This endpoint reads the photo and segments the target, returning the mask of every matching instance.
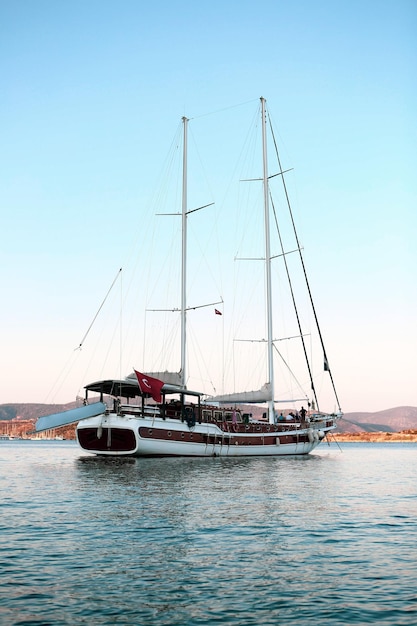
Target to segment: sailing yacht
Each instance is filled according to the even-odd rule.
[[[37,432],[77,422],[76,437],[81,449],[96,455],[161,457],[172,456],[276,456],[309,454],[335,428],[342,411],[330,413],[320,411],[316,390],[311,376],[312,397],[305,399],[306,408],[278,413],[276,406],[274,376],[273,302],[272,296],[270,194],[267,151],[267,115],[265,98],[261,99],[263,212],[264,230],[264,272],[266,287],[265,309],[267,322],[266,357],[268,378],[262,388],[254,392],[244,392],[206,397],[203,393],[188,389],[186,384],[187,270],[187,220],[190,212],[187,206],[187,146],[188,118],[183,118],[182,244],[181,277],[181,366],[179,374],[142,372],[135,371],[123,379],[100,380],[86,385],[83,406],[69,411],[39,418],[36,425]],[[255,404],[266,405],[266,411],[256,419],[249,408]],[[338,406],[339,404],[323,342],[321,342],[326,370],[330,376]],[[279,164],[279,174],[285,187],[284,172]],[[301,247],[297,244],[303,267]],[[300,327],[300,337],[303,342],[303,334]]]

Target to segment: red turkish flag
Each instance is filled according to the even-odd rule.
[[[217,309],[215,309],[215,314],[218,315],[222,315],[222,313]]]
[[[134,370],[136,375],[141,393],[146,394],[150,394],[154,401],[158,403],[162,402],[161,394],[161,390],[165,382]]]

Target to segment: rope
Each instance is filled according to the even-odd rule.
[[[79,345],[75,350],[81,350],[83,344],[93,325],[98,316],[108,297],[118,277],[122,271],[122,268],[120,268],[117,273],[105,297],[98,310],[88,328],[81,341]]]
[[[317,408],[319,410],[319,405],[313,379],[305,342],[295,297],[289,270],[282,239],[279,227],[274,203],[271,196],[271,201],[274,214],[275,222],[279,238],[283,258],[288,281],[295,313],[305,358],[309,375],[311,388],[313,393]],[[279,163],[280,171],[282,166]]]
[[[295,237],[300,259],[308,292],[317,329],[323,353],[325,368],[329,373],[334,393],[340,413],[341,411],[340,404],[333,379],[328,360],[315,308],[308,280],[303,257],[294,220],[290,201],[281,164],[276,141],[271,122],[269,119],[270,123],[271,131],[274,144],[282,181],[287,204]]]

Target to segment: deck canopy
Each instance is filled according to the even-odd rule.
[[[124,379],[108,379],[94,382],[85,386],[86,394],[90,392],[116,397],[128,398],[132,398],[140,396],[149,397],[151,394],[142,394],[135,376],[135,379],[129,377]],[[199,392],[193,391],[185,389],[178,385],[164,383],[162,390],[162,394],[180,394],[199,397],[203,394]]]

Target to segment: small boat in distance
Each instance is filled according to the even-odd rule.
[[[267,327],[266,352],[268,380],[259,391],[206,397],[200,392],[189,390],[186,385],[186,330],[187,308],[186,300],[187,218],[190,212],[187,208],[187,135],[188,119],[183,117],[183,187],[182,210],[181,331],[181,369],[177,376],[167,372],[145,373],[135,371],[124,379],[108,379],[86,384],[84,405],[71,411],[38,418],[36,432],[78,422],[76,433],[78,443],[83,450],[96,455],[163,457],[170,456],[265,456],[304,455],[310,453],[336,426],[337,419],[341,416],[340,405],[337,414],[318,411],[318,401],[311,373],[309,368],[312,395],[299,410],[277,412],[275,407],[273,313],[270,237],[270,190],[267,160],[267,122],[266,101],[261,97],[263,210],[265,240],[263,273],[266,278],[266,311]],[[262,418],[254,419],[249,408],[252,403],[267,404]],[[321,342],[326,370],[330,376],[338,406],[339,404],[323,343]],[[279,175],[285,187],[284,174],[279,161]],[[297,250],[302,262],[301,249],[297,240]],[[300,327],[300,338],[303,342],[303,334]],[[285,259],[286,251],[281,256]]]

